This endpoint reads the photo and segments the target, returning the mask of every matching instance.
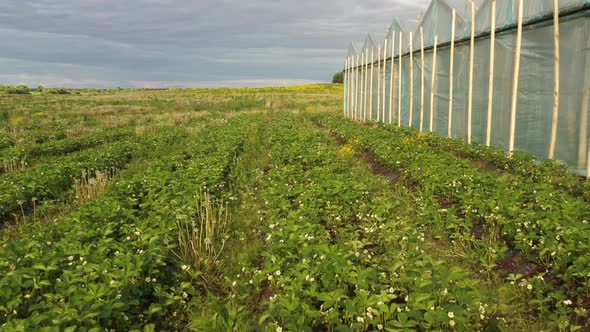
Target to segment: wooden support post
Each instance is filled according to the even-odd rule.
[[[343,81],[344,87],[343,92],[344,90],[343,107],[343,112],[345,117],[347,116],[348,110],[348,100],[349,96],[348,89],[349,87],[348,82],[349,76],[348,74],[349,58],[346,58],[345,63],[343,77]]]
[[[475,39],[475,5],[473,0],[471,2],[471,27],[470,50],[469,75],[468,100],[467,125],[467,143],[470,144],[472,140],[472,122],[473,100],[473,87],[474,65]]]
[[[349,90],[349,112],[348,117],[350,117],[352,111],[353,105],[354,96],[353,95],[354,90],[353,89],[353,67],[354,69],[353,62],[354,56],[349,57],[349,80],[348,78],[349,87],[348,92]]]
[[[488,105],[487,120],[486,141],[486,145],[489,146],[491,145],[491,131],[492,127],[493,111],[494,84],[495,62],[495,41],[496,19],[496,0],[492,0],[491,19],[491,28],[490,51],[489,83],[488,96]]]
[[[355,55],[351,56],[351,63],[350,74],[351,74],[350,81],[350,92],[351,96],[350,101],[350,114],[352,118],[352,113],[354,109],[355,100],[354,89],[355,71],[354,73],[355,65]]]
[[[369,99],[368,118],[369,122],[373,120],[373,95],[374,75],[374,51],[375,47],[374,44],[371,48],[370,67],[370,78]]]
[[[367,52],[362,52],[361,60],[360,75],[360,91],[361,89],[360,98],[360,106],[359,111],[358,118],[359,122],[364,120],[364,116],[366,101],[366,85],[365,64],[366,62],[365,57],[365,53]]]
[[[365,66],[366,60],[365,53],[367,52],[362,52],[361,58],[360,71],[360,91],[361,89],[360,98],[360,106],[359,111],[358,118],[359,122],[364,120],[364,115],[366,100],[366,93]]]
[[[355,64],[355,60],[356,56],[354,54],[351,58],[351,77],[350,81],[351,85],[350,89],[351,93],[351,98],[350,105],[351,103],[350,115],[351,120],[354,116],[354,112],[356,99],[355,92],[355,79],[356,75],[355,71],[356,69]]]
[[[554,100],[552,122],[551,137],[549,153],[548,159],[554,159],[556,143],[559,112],[560,76],[560,44],[559,21],[559,7],[558,0],[554,0],[554,62]]]
[[[352,93],[355,91],[352,87],[352,81],[353,75],[352,70],[353,72],[354,65],[352,62],[354,58],[354,56],[350,56],[348,59],[348,90],[347,88],[348,94],[348,116],[346,117],[350,117],[352,113]]]
[[[369,75],[370,77],[369,70],[369,53],[370,55],[369,49],[366,50],[365,61],[365,101],[364,110],[363,121],[368,121],[369,103],[370,92],[369,83]]]
[[[344,96],[342,99],[342,110],[344,114],[345,117],[346,115],[346,105],[348,102],[348,93],[346,89],[348,88],[346,81],[348,78],[347,71],[348,73],[348,59],[347,57],[344,61],[344,69],[342,72],[342,79],[343,89],[342,89]]]
[[[424,97],[425,89],[425,72],[424,67],[425,63],[424,56],[424,35],[423,28],[424,27],[420,26],[420,40],[421,62],[421,89],[420,112],[420,120],[419,131],[422,132],[423,130],[424,107],[425,95]]]
[[[346,111],[346,117],[348,117],[350,112],[351,96],[350,88],[351,86],[350,82],[351,78],[351,73],[350,75],[351,69],[351,57],[348,57],[347,62],[348,62],[347,67],[345,81],[346,90],[347,94],[346,106],[347,110]]]
[[[358,120],[358,115],[360,111],[361,99],[362,90],[360,86],[361,78],[360,74],[361,76],[360,66],[362,63],[362,52],[361,50],[361,54],[357,54],[356,60],[355,65],[356,63],[356,72],[355,77],[356,75],[355,90],[356,102],[354,114],[353,120]]]
[[[359,92],[359,81],[360,83],[359,74],[359,56],[357,53],[355,61],[356,68],[355,73],[355,106],[354,119],[357,119],[358,112],[360,104],[359,101],[360,101]]]
[[[456,17],[456,12],[454,8],[452,11],[452,25],[451,36],[450,59],[449,82],[449,98],[448,121],[448,137],[452,137],[452,131],[453,109],[453,97],[454,85],[453,87],[454,81],[454,57],[455,39]]]
[[[522,34],[523,12],[523,0],[519,0],[518,15],[518,19],[517,36],[514,63],[512,94],[511,98],[510,121],[509,144],[509,154],[511,158],[514,151],[515,141],[516,119],[518,96],[518,91],[520,71],[521,50],[522,44]]]
[[[381,119],[381,45],[379,45],[377,49],[377,122],[383,121],[383,119]]]
[[[579,168],[583,168],[584,162],[586,159],[587,176],[590,180],[590,143],[588,140],[588,120],[590,109],[590,83],[587,78],[585,82],[586,88],[585,86],[582,102],[580,121],[579,139],[578,164]],[[588,74],[590,71],[588,68],[590,66],[586,66],[586,73]],[[583,154],[588,153],[585,158]]]
[[[350,117],[352,117],[352,113],[353,113],[355,99],[354,92],[354,79],[355,75],[354,70],[354,63],[355,55],[351,56],[350,75]]]
[[[357,110],[358,108],[358,99],[359,101],[358,94],[358,62],[359,56],[357,53],[354,58],[354,66],[355,64],[354,73],[354,95],[353,114],[352,119],[355,119]]]
[[[411,31],[409,35],[410,57],[410,97],[409,118],[409,122],[408,126],[410,127],[412,126],[413,110],[414,88],[414,84],[413,80],[414,76],[413,69],[414,71],[413,56],[413,38],[412,33]]]
[[[348,117],[351,118],[354,105],[354,84],[353,86],[354,78],[354,55],[350,57],[350,67],[349,71],[350,75],[349,82],[349,90],[350,94],[349,103],[349,113]]]
[[[394,98],[393,100],[394,82],[394,69],[395,65],[394,61],[395,51],[395,31],[392,31],[391,53],[391,57],[390,78],[390,84],[389,97],[390,101],[389,106],[389,123],[393,123],[393,104]]]
[[[357,72],[356,74],[357,66],[356,62],[357,56],[358,55],[353,55],[352,60],[352,87],[351,85],[352,93],[352,106],[351,119],[354,119],[355,109],[356,109],[357,97],[356,92],[357,92],[356,88]]]
[[[386,70],[387,47],[388,42],[386,37],[384,42],[383,55],[383,61],[382,82],[382,115],[381,117],[383,122],[386,123]]]
[[[359,87],[360,77],[360,71],[359,67],[360,61],[360,56],[358,53],[355,58],[355,64],[356,68],[355,73],[355,109],[354,113],[355,117],[354,118],[356,119],[360,105],[360,94],[359,96],[360,91]]]
[[[437,53],[438,35],[436,35],[434,41],[433,57],[432,64],[431,88],[430,95],[430,132],[433,132],[434,128],[434,115],[435,105],[434,105],[436,85],[436,73],[437,57]]]
[[[401,126],[401,122],[402,90],[402,73],[403,73],[402,69],[402,65],[403,43],[403,33],[404,32],[400,31],[399,52],[399,75],[398,73],[399,78],[398,89],[398,126],[402,127]]]
[[[584,86],[581,106],[579,138],[578,165],[582,169],[585,161],[586,161],[587,179],[590,179],[590,143],[588,135],[588,122],[590,115],[590,54],[586,53],[584,73]],[[585,158],[583,153],[587,153]]]
[[[369,101],[368,99],[369,97],[369,49],[367,48],[365,52],[365,103],[363,106],[363,121],[367,121],[367,117]]]

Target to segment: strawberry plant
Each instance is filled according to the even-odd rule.
[[[77,94],[0,98],[6,122],[1,129],[12,141],[0,149],[1,156],[31,161],[27,168],[11,164],[11,171],[0,175],[0,210],[3,222],[17,220],[0,231],[0,330],[134,331],[175,330],[218,331],[458,331],[583,330],[588,327],[589,264],[587,239],[589,230],[588,186],[568,173],[562,165],[552,162],[540,163],[520,153],[508,159],[503,151],[387,125],[354,123],[339,116],[341,86],[320,85],[284,88],[145,91],[84,90]],[[108,177],[97,176],[108,167]]]

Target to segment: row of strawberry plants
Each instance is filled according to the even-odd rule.
[[[65,132],[67,128],[70,128],[74,125],[79,125],[81,121],[78,118],[77,121],[60,119],[52,119],[52,121],[48,121],[44,118],[37,119],[29,122],[17,124],[10,124],[10,115],[7,119],[8,121],[0,125],[1,129],[8,132],[24,132],[26,137],[31,137],[33,142],[37,138],[44,142],[52,133],[56,133],[56,136],[61,137]],[[13,116],[17,117],[14,113]]]
[[[36,129],[30,130],[9,128],[5,129],[6,135],[3,135],[0,139],[0,149],[14,146],[18,143],[24,145],[40,144],[52,141],[63,139],[69,137],[65,128],[59,127],[57,128]]]
[[[448,152],[430,148],[428,144],[429,139],[423,135],[414,136],[383,129],[367,127],[333,116],[317,115],[315,119],[343,138],[357,140],[363,149],[371,150],[380,162],[400,172],[408,181],[418,185],[423,191],[432,193],[442,205],[448,205],[459,216],[458,223],[448,227],[456,231],[455,236],[473,237],[473,229],[482,224],[491,232],[497,232],[505,239],[507,244],[518,249],[537,262],[542,264],[564,283],[571,296],[584,297],[590,293],[590,261],[586,254],[590,248],[587,239],[590,232],[590,210],[587,202],[556,189],[552,185],[492,172],[484,172],[471,163]],[[496,263],[503,258],[499,256]]]
[[[66,119],[59,117],[50,119],[46,118],[41,118],[32,120],[30,116],[26,117],[27,122],[23,124],[11,124],[7,121],[4,127],[0,125],[0,129],[8,134],[7,137],[11,142],[10,147],[19,144],[26,145],[39,144],[74,136],[73,134],[76,130],[89,131],[93,132],[99,130],[99,125],[93,116],[81,113],[79,118],[71,119]],[[17,118],[19,117],[13,114]]]
[[[162,330],[180,330],[191,308],[187,303],[191,298],[200,296],[205,289],[202,272],[184,264],[172,253],[178,251],[178,223],[195,217],[197,207],[195,194],[203,189],[221,196],[227,187],[228,167],[239,152],[248,128],[255,120],[235,119],[227,125],[206,130],[197,137],[192,136],[177,143],[175,148],[159,158],[145,161],[122,173],[97,201],[84,206],[67,218],[32,231],[29,235],[0,248],[0,321],[6,329],[34,329],[45,327],[62,330],[97,331],[103,329],[132,330],[155,325]],[[171,146],[170,142],[161,142],[162,146]]]
[[[263,239],[264,243],[254,254],[245,250],[236,261],[234,274],[226,276],[227,295],[202,310],[201,319],[194,323],[196,329],[221,331],[231,329],[310,331],[315,330],[340,331],[455,328],[461,330],[477,329],[485,326],[495,306],[476,280],[470,278],[467,270],[435,258],[432,254],[433,248],[425,240],[419,213],[411,209],[413,199],[411,191],[392,193],[386,180],[372,175],[367,168],[344,156],[339,156],[336,141],[301,122],[300,118],[287,115],[276,115],[266,134],[271,164],[260,175],[260,184],[251,190],[258,213],[254,218],[259,221],[248,236]],[[215,321],[206,318],[215,315]]]
[[[9,148],[15,146],[15,144],[14,140],[7,136],[9,135],[1,135],[0,138],[0,149],[2,149]]]
[[[512,156],[508,156],[504,150],[496,147],[490,147],[480,144],[465,144],[465,141],[459,138],[451,138],[429,134],[422,137],[426,139],[429,147],[443,151],[448,151],[462,158],[466,158],[475,162],[483,162],[486,167],[508,172],[538,182],[551,184],[557,188],[569,192],[575,196],[579,196],[590,202],[590,181],[586,181],[570,172],[566,165],[556,160],[547,160],[541,163],[536,160],[534,156],[524,153],[518,152],[514,152]],[[412,137],[419,135],[418,131],[413,128],[401,128],[397,126],[384,126],[384,128],[401,135],[406,135]]]
[[[113,168],[117,169],[121,168],[131,160],[138,157],[154,144],[160,144],[160,141],[173,142],[186,135],[186,130],[180,129],[145,137],[139,137],[129,136],[128,140],[107,144],[94,149],[83,150],[60,158],[43,160],[45,161],[25,171],[6,174],[0,177],[0,220],[9,220],[13,216],[28,215],[31,209],[44,203],[56,199],[60,199],[72,186],[77,178],[84,172],[104,171]],[[127,132],[120,132],[118,136],[124,136]]]
[[[77,137],[66,138],[28,147],[14,147],[0,151],[0,159],[5,163],[12,161],[24,161],[29,162],[34,159],[42,157],[61,155],[94,147],[103,144],[127,139],[133,135],[133,130],[127,128],[123,129],[118,129]]]

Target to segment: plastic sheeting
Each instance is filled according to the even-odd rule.
[[[512,0],[496,0],[496,27],[502,28],[517,24],[518,5],[518,1]],[[523,0],[523,21],[533,20],[544,15],[552,14],[553,10],[553,0]],[[476,33],[478,33],[490,30],[492,13],[492,0],[487,0],[478,8],[475,21],[476,25]],[[581,0],[559,0],[559,5],[560,9],[565,9],[576,6],[589,1]]]
[[[427,47],[432,46],[434,43],[435,36],[438,35],[438,42],[441,43],[447,42],[451,40],[452,32],[452,14],[453,8],[443,0],[433,0],[424,15],[413,37],[414,39],[414,45],[420,47],[420,28],[423,28],[424,40],[424,46]],[[457,11],[455,8],[456,14],[456,28],[455,37],[461,37],[466,25],[466,21],[464,17],[470,17],[464,15],[471,15],[463,11]]]
[[[381,61],[378,66],[377,45],[372,36],[368,35],[363,48],[358,54],[351,49],[347,58],[354,64],[361,63],[361,55],[369,55],[369,63],[373,62],[373,73],[371,82],[371,65],[346,70],[345,114],[356,119],[377,120],[430,130],[431,109],[433,119],[432,130],[441,135],[448,135],[449,115],[452,108],[451,136],[467,139],[468,133],[469,90],[471,9],[468,2],[453,0],[432,0],[411,40],[413,52],[409,52],[410,34],[404,31],[395,19],[387,32],[386,62],[381,52]],[[588,175],[590,151],[590,33],[590,0],[560,0],[560,97],[555,158],[567,163],[574,173]],[[525,25],[523,29],[515,133],[515,150],[533,154],[541,161],[548,158],[553,114],[554,69],[553,0],[524,0],[523,17]],[[510,112],[515,54],[518,0],[496,0],[496,25],[491,133],[491,145],[508,150],[510,130]],[[473,142],[486,144],[490,64],[492,0],[485,0],[477,7],[474,24],[476,37],[474,51],[471,135]],[[456,27],[454,51],[453,100],[450,105],[450,73],[452,13],[454,7],[456,12]],[[434,36],[438,37],[434,91],[431,105]],[[420,26],[424,32],[424,62],[421,57],[420,38]],[[402,57],[400,57],[400,31],[402,35]],[[391,45],[394,34],[393,60]]]

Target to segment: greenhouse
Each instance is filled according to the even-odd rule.
[[[488,0],[475,2],[443,0],[433,0],[425,11],[415,31],[404,31],[395,18],[382,41],[378,42],[370,35],[357,53],[352,46],[346,59],[344,112],[347,117],[362,121],[376,121],[412,127],[424,132],[434,132],[440,135],[462,138],[469,142],[500,147],[510,154],[516,151],[534,155],[538,161],[553,159],[565,162],[575,174],[590,176],[590,133],[589,129],[590,66],[590,0]]]

